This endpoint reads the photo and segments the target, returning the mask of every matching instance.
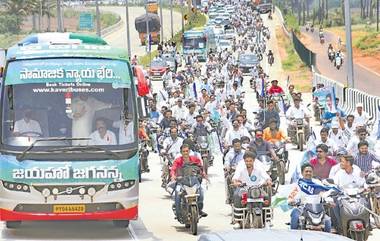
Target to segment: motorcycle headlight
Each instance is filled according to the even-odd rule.
[[[323,216],[322,212],[321,214],[315,214],[309,211],[307,211],[309,218],[310,216],[311,222],[315,225],[319,225],[322,221]]]
[[[200,147],[205,149],[208,148],[208,144],[206,143],[202,143],[201,142]]]
[[[250,197],[253,198],[260,198],[261,194],[261,190],[258,188],[251,188],[250,191]]]
[[[271,167],[271,163],[262,163],[264,164],[264,168],[266,172],[270,171]]]
[[[30,192],[30,188],[29,185],[22,183],[13,182],[5,181],[1,181],[4,188],[11,191],[28,192]]]
[[[191,187],[185,186],[184,187],[186,194],[191,195],[195,195],[197,191],[197,185],[195,185]]]

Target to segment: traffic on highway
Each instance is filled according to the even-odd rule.
[[[137,55],[128,56],[126,49],[118,46],[120,39],[107,41],[100,37],[76,33],[39,33],[28,36],[0,55],[1,104],[0,179],[0,240],[250,240],[254,238],[276,241],[287,239],[313,240],[330,239],[338,241],[374,241],[380,238],[380,108],[372,106],[370,98],[355,98],[354,108],[341,99],[337,87],[315,79],[311,80],[312,92],[302,92],[282,67],[276,31],[280,23],[279,11],[271,1],[231,0],[192,1],[193,10],[208,16],[204,26],[187,29],[183,32],[181,42],[163,42],[160,38],[160,24],[157,1],[147,1],[148,13],[136,17],[135,26],[139,33],[134,42],[140,45],[157,45],[157,53],[146,66],[140,65]],[[339,69],[344,58],[329,46],[326,57]]]

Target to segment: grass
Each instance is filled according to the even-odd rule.
[[[120,19],[120,17],[119,15],[108,12],[101,12],[100,15],[101,28],[103,29],[113,25],[117,23]],[[81,11],[76,11],[75,9],[69,8],[70,9],[65,9],[64,13],[64,17],[67,18],[71,18],[78,19],[79,22],[79,18]],[[94,17],[94,19],[96,15],[96,11],[94,10],[89,11],[93,14]],[[93,20],[96,21],[95,19]]]
[[[359,38],[355,41],[354,46],[362,51],[364,54],[369,55],[373,55],[379,53],[380,49],[380,34],[378,33],[369,33],[364,36],[360,38]]]
[[[275,32],[276,32],[276,36],[280,50],[281,60],[282,66],[284,71],[290,76],[291,84],[294,84],[297,90],[303,92],[307,92],[311,90],[311,71],[302,61],[295,50],[291,41],[291,40],[284,35],[281,28],[277,28]]]
[[[299,26],[297,17],[293,15],[289,14],[287,15],[286,15],[284,20],[285,22],[285,24],[288,29],[292,29],[296,34],[299,34],[300,32],[300,26]]]
[[[10,47],[20,40],[25,37],[25,34],[21,34],[17,35],[13,34],[0,34],[0,48],[6,49]]]
[[[199,12],[191,13],[192,12],[189,13],[187,8],[186,7],[187,11],[185,12],[189,17],[186,24],[185,23],[184,30],[186,31],[191,29],[191,28],[204,26],[207,22],[207,16]],[[144,55],[139,58],[139,63],[145,67],[149,65],[149,61],[159,54],[157,50],[151,52],[151,57],[150,59],[149,54]],[[182,39],[182,31],[179,31],[168,42],[175,42],[178,49],[181,47]]]

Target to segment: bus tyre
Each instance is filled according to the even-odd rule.
[[[17,228],[21,226],[21,221],[7,221],[6,223],[6,227],[9,229],[13,229]]]
[[[115,227],[122,228],[127,228],[129,225],[129,220],[113,220],[113,223]]]

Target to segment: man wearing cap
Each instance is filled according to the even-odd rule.
[[[188,112],[188,110],[184,105],[183,107],[182,99],[180,98],[177,99],[177,103],[172,109],[174,119],[175,117],[178,120],[183,119],[187,116]]]
[[[358,103],[357,105],[356,103],[356,110],[354,114],[355,120],[355,125],[358,126],[366,126],[366,125],[370,118],[368,113],[363,110],[363,105],[362,103]]]
[[[278,85],[278,80],[273,80],[271,81],[272,85],[269,89],[268,92],[269,95],[284,94],[284,93],[283,89],[279,86]]]
[[[306,107],[302,105],[301,104],[301,100],[299,97],[295,97],[293,101],[293,105],[288,109],[286,113],[286,117],[288,122],[288,136],[290,137],[294,137],[294,133],[296,125],[295,121],[293,120],[300,119],[304,119],[306,120],[305,125],[305,130],[309,131],[309,122],[310,114]],[[306,136],[309,134],[305,132]]]
[[[343,134],[345,133],[340,129],[339,124],[339,123],[334,121],[331,125],[331,129],[329,132],[329,139],[335,142],[337,148],[343,148],[347,146],[348,142],[347,136]]]

